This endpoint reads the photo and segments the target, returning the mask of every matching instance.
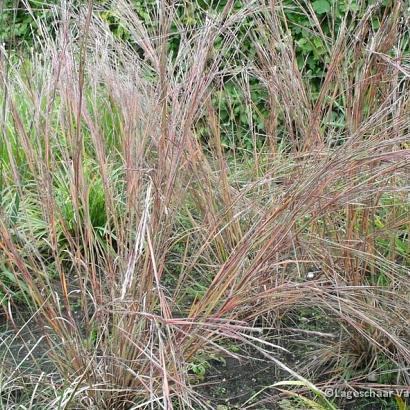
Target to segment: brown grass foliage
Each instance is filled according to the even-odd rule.
[[[362,369],[351,382],[366,383],[366,374],[379,370],[380,357],[394,366],[398,385],[408,385],[410,355],[408,262],[409,194],[410,64],[403,51],[409,38],[402,3],[395,1],[374,31],[369,23],[378,6],[371,6],[360,21],[348,15],[335,38],[326,38],[311,7],[304,8],[327,49],[326,74],[318,94],[312,96],[303,70],[296,61],[294,44],[287,31],[280,2],[251,2],[237,11],[229,1],[221,14],[208,16],[203,25],[187,31],[181,26],[179,52],[171,56],[167,46],[176,12],[172,2],[159,1],[155,30],[148,30],[128,2],[121,0],[112,7],[129,34],[128,43],[113,36],[97,9],[63,9],[57,38],[42,38],[41,50],[25,62],[1,50],[1,163],[0,264],[10,281],[2,281],[3,305],[10,320],[17,323],[16,312],[28,309],[35,313],[30,322],[44,335],[54,376],[43,376],[37,386],[44,408],[211,408],[195,390],[188,369],[199,353],[217,351],[227,355],[226,340],[249,345],[274,361],[278,348],[261,335],[261,325],[272,329],[310,309],[320,312],[320,322],[332,324],[336,337],[324,339],[315,360],[307,360],[296,376],[313,379],[325,368],[328,385],[340,383],[348,366]],[[268,92],[269,116],[263,145],[250,124],[254,152],[241,154],[225,150],[215,97],[228,76],[242,84],[246,96],[251,79],[257,79]],[[255,40],[256,58],[243,55],[237,34],[244,20],[253,18],[254,28],[247,33]],[[345,114],[343,128],[334,126],[328,119],[336,106]],[[199,141],[195,129],[205,121],[209,130],[209,143]],[[61,393],[45,400],[43,382]],[[18,288],[29,301],[29,306],[12,298]]]

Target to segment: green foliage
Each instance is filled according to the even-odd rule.
[[[330,11],[331,9],[330,3],[326,0],[317,0],[312,3],[312,7],[317,14],[319,15],[324,14]]]
[[[194,374],[198,381],[203,381],[207,372],[211,367],[210,361],[218,362],[224,366],[226,365],[226,361],[222,356],[211,353],[205,353],[204,351],[200,351],[196,358],[188,365],[188,370]]]
[[[301,3],[294,0],[283,0],[284,13],[289,34],[295,46],[296,57],[299,69],[303,70],[303,77],[308,84],[310,93],[313,98],[317,96],[326,72],[325,68],[329,61],[328,44],[324,44],[324,37],[332,41],[346,18],[347,23],[354,18],[360,19],[366,9],[372,2],[367,0],[362,4],[356,0],[343,0],[336,2],[328,0],[316,0],[311,3]],[[265,123],[269,112],[267,92],[256,78],[249,83],[250,96],[243,95],[243,86],[227,78],[223,87],[218,96],[213,99],[214,108],[219,112],[222,142],[225,150],[242,149],[249,151],[264,144],[266,135]],[[6,0],[0,22],[0,39],[11,47],[15,47],[21,44],[32,44],[33,34],[38,34],[38,18],[51,33],[53,29],[53,8],[59,1],[44,2],[29,0],[30,13],[25,8],[22,2],[14,0]],[[168,43],[168,51],[176,58],[182,35],[190,36],[192,31],[202,26],[207,15],[221,12],[226,5],[227,0],[215,1],[191,1],[183,0],[176,9],[177,17],[173,22]],[[131,5],[149,33],[155,34],[159,19],[159,13],[156,0],[132,0]],[[132,44],[132,35],[112,9],[107,8],[105,2],[97,1],[94,8],[100,9],[100,18],[106,22],[114,36]],[[256,32],[254,20],[250,18],[241,25],[237,35],[241,42],[241,52],[251,59],[256,53],[254,38]],[[344,114],[336,109],[329,113],[329,124],[341,128],[344,121]],[[209,131],[205,118],[198,123],[197,136],[203,141],[207,142]],[[221,51],[222,38],[217,38],[213,48],[215,53]],[[239,10],[245,6],[241,0],[234,0],[234,9]],[[377,29],[381,20],[376,16],[372,20],[373,29]],[[224,58],[228,62],[233,58],[228,54]],[[143,53],[142,49],[138,49],[139,54]]]
[[[23,302],[27,303],[28,301],[26,297],[29,293],[28,288],[24,281],[18,278],[9,270],[7,266],[0,261],[0,306],[6,307],[9,300],[13,300],[15,302]]]
[[[38,21],[42,22],[44,27],[51,32],[54,28],[55,16],[54,18],[52,6],[58,4],[58,0],[52,0],[47,2],[36,0],[28,0],[27,3],[19,0],[2,0],[0,7],[0,39],[1,43],[5,43],[7,47],[15,47],[23,44],[27,46],[32,44],[32,38],[40,33]]]
[[[410,212],[405,198],[386,196],[381,199],[379,208],[373,219],[374,226],[374,230],[379,233],[376,237],[375,243],[378,250],[382,255],[392,260],[397,260],[404,265],[408,267],[410,251],[409,244],[409,227],[408,223],[401,224],[401,222],[406,221],[406,216]],[[391,226],[393,218],[397,219],[400,223],[400,229],[397,229],[393,232],[390,231],[389,226]],[[391,210],[394,210],[393,217]]]
[[[203,380],[205,376],[206,371],[209,367],[209,366],[208,362],[204,361],[196,361],[191,363],[188,367],[188,370],[192,371],[199,380]]]
[[[360,18],[372,1],[365,2],[360,8],[358,0],[342,0],[337,2],[326,0],[317,0],[311,3],[311,7],[316,16],[312,15],[306,6],[303,10],[300,5],[293,0],[285,0],[285,14],[289,25],[289,29],[295,44],[296,56],[299,68],[304,70],[305,77],[309,79],[309,83],[313,95],[317,92],[324,77],[329,56],[327,50],[327,46],[324,42],[322,37],[320,31],[331,41],[338,33],[345,18],[347,22],[351,21],[353,17]],[[314,20],[315,16],[320,24],[319,28]]]

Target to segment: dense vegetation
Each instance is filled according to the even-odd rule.
[[[297,65],[304,75],[304,79],[309,85],[309,97],[316,99],[325,76],[329,58],[328,41],[336,36],[346,18],[359,20],[363,17],[367,5],[371,6],[374,2],[370,1],[344,0],[333,2],[329,0],[318,0],[306,3],[305,6],[294,0],[282,0],[283,12],[286,18],[286,28],[292,37]],[[222,143],[225,148],[251,149],[253,142],[249,134],[249,121],[248,108],[244,102],[249,98],[254,108],[252,112],[252,123],[256,133],[264,140],[267,132],[266,122],[270,122],[269,96],[265,88],[257,78],[249,78],[249,96],[244,95],[243,84],[236,78],[229,82],[225,77],[223,86],[218,97],[219,117],[222,129]],[[51,5],[59,3],[55,0],[45,3],[37,0],[25,2],[13,0],[4,0],[0,29],[0,38],[10,48],[23,50],[33,46],[34,39],[45,31],[54,36],[57,29],[55,22],[56,11]],[[203,25],[209,12],[220,13],[227,1],[203,1],[184,1],[178,4],[175,11],[176,15],[170,27],[171,34],[168,43],[169,50],[175,58],[181,41],[181,33]],[[123,24],[110,3],[99,0],[93,2],[95,13],[108,24],[108,28],[116,38],[133,43],[137,47],[128,28]],[[253,17],[248,17],[241,25],[237,34],[237,39],[241,44],[241,52],[236,55],[236,64],[241,64],[242,53],[246,54],[247,58],[254,58],[257,52],[255,45],[259,36]],[[155,35],[157,22],[155,18],[156,0],[133,0],[129,2],[149,33]],[[379,1],[379,6],[371,15],[368,22],[373,30],[377,30],[385,13],[389,11],[388,0]],[[333,109],[329,120],[343,128],[344,120],[344,113],[337,109]],[[205,141],[209,135],[206,125],[197,128],[197,132]],[[234,0],[232,6],[234,10],[239,10],[245,6],[241,0]],[[219,37],[213,46],[215,51],[220,50],[223,43]]]
[[[410,385],[409,274],[410,79],[409,9],[399,1],[355,1],[187,2],[123,1],[73,4],[4,1],[1,9],[0,88],[0,305],[13,332],[0,333],[0,404],[2,408],[74,409],[201,408],[336,408],[346,403],[324,397],[327,388],[405,390]],[[222,397],[206,398],[201,382],[212,370],[212,363],[231,357],[247,360],[272,362],[281,372],[249,396],[221,405]],[[379,408],[406,408],[403,398],[396,396],[376,402]],[[298,356],[296,361],[282,355],[283,349]]]

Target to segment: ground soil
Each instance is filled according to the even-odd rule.
[[[240,360],[230,357],[226,357],[222,360],[208,359],[209,366],[203,379],[194,381],[196,390],[208,404],[212,408],[217,410],[250,409],[265,410],[292,409],[292,403],[287,402],[287,396],[276,388],[270,386],[279,381],[294,379],[275,364],[267,359],[255,350],[241,347]],[[0,357],[2,368],[6,366],[12,371],[18,366],[22,368],[37,368],[39,372],[44,371],[49,374],[54,371],[52,364],[48,359],[48,345],[45,340],[36,346],[31,355],[27,355],[29,351],[41,337],[43,333],[40,328],[34,325],[25,327],[15,338],[15,329],[6,322],[4,314],[0,314]],[[323,341],[319,335],[307,337],[303,332],[286,334],[286,328],[284,328],[270,340],[285,347],[292,354],[277,350],[270,352],[273,356],[294,370],[298,370],[303,367],[313,347]],[[371,410],[396,409],[395,399],[354,399],[347,401],[341,398],[335,402],[338,408],[344,410]],[[294,330],[296,326],[317,330],[317,318],[308,316],[290,324]],[[334,324],[330,327],[320,324],[320,331],[337,333],[338,329]],[[309,396],[309,392],[305,390],[302,394]],[[38,367],[32,365],[35,360]]]

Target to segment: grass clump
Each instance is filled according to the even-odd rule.
[[[287,384],[298,390],[289,393],[299,402],[331,406],[320,389],[345,383],[365,387],[379,381],[378,388],[409,385],[408,232],[409,119],[409,49],[402,4],[361,6],[360,20],[349,12],[332,38],[322,33],[313,8],[302,9],[320,38],[327,74],[314,94],[297,60],[282,3],[249,3],[237,9],[230,1],[217,13],[209,13],[203,23],[180,29],[177,50],[168,47],[176,26],[176,5],[161,0],[152,11],[150,29],[127,1],[119,0],[109,10],[127,33],[126,40],[112,33],[104,15],[90,3],[82,9],[60,4],[57,36],[49,37],[45,29],[40,52],[34,50],[29,62],[21,62],[1,48],[1,120],[0,297],[9,320],[19,329],[18,315],[31,314],[29,332],[47,346],[43,361],[35,358],[36,345],[25,349],[32,365],[19,374],[31,388],[30,407],[114,409],[161,408],[213,408],[194,383],[196,372],[203,378],[209,368],[206,357],[241,356],[230,344],[250,348],[289,374],[280,382],[268,384],[274,388]],[[227,84],[240,85],[251,137],[244,146],[225,144],[227,121],[220,113],[220,91]],[[294,330],[317,337],[302,341],[313,346],[292,366],[285,364],[279,353],[295,345]],[[267,132],[253,122],[252,86],[264,87]],[[256,55],[246,56],[239,40],[245,33],[254,44]],[[305,312],[312,312],[313,325],[307,328],[299,321]],[[255,397],[274,400],[263,388]],[[9,406],[17,405],[19,397],[7,395]],[[371,23],[376,17],[381,20],[376,28]],[[331,119],[342,116],[342,126]],[[383,377],[388,369],[395,379]]]

